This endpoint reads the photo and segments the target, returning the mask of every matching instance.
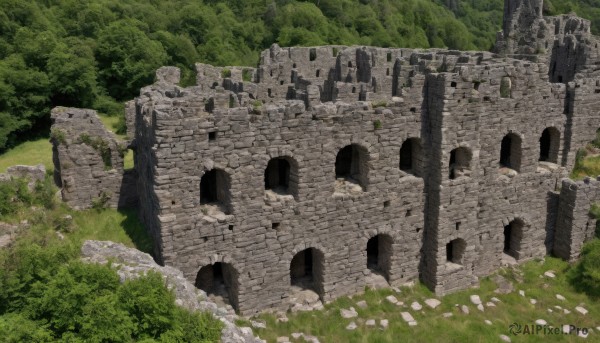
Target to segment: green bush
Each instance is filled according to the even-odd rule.
[[[22,206],[30,206],[33,202],[33,197],[29,191],[26,180],[20,179],[13,179],[9,181],[0,181],[0,217],[10,215],[16,213]]]
[[[0,336],[3,342],[51,342],[59,340],[73,342],[127,342],[135,340],[156,340],[166,342],[215,342],[219,340],[222,323],[209,314],[190,312],[176,305],[174,293],[166,287],[160,274],[152,272],[121,284],[117,273],[109,266],[83,263],[77,259],[78,248],[62,241],[50,240],[45,247],[29,242],[22,242],[10,249],[10,254],[0,255]]]
[[[571,271],[571,282],[578,291],[584,292],[593,297],[600,297],[600,239],[594,239],[583,246],[580,260],[575,268]]]
[[[250,69],[244,69],[242,72],[242,80],[245,82],[249,82],[253,81],[252,79],[253,71]]]
[[[221,73],[221,77],[223,78],[227,78],[231,77],[232,74],[230,69],[225,68],[223,69],[222,69]]]
[[[54,342],[54,340],[51,332],[37,322],[28,319],[23,316],[24,315],[11,313],[4,316],[0,316],[0,336],[3,342],[8,343],[34,342],[38,343],[47,342]]]

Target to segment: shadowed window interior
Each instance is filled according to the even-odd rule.
[[[452,263],[459,264],[463,264],[463,257],[466,247],[466,242],[461,238],[450,241],[446,246],[446,257],[447,261]]]
[[[540,151],[539,162],[545,162],[558,163],[558,157],[560,141],[560,133],[557,129],[553,127],[549,127],[544,130],[540,138]]]
[[[400,170],[418,177],[421,177],[421,164],[422,156],[421,143],[419,138],[408,138],[402,145],[400,152]]]
[[[467,148],[463,147],[459,147],[451,151],[449,163],[449,179],[455,179],[462,176],[470,176],[471,152]]]
[[[513,133],[509,133],[503,138],[501,142],[500,161],[500,167],[512,169],[518,172],[520,171],[521,163],[521,138],[517,135]]]

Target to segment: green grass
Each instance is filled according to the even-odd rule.
[[[402,287],[400,294],[390,290],[366,290],[364,294],[351,297],[343,297],[325,306],[325,310],[292,314],[288,313],[289,323],[277,323],[275,314],[264,314],[257,317],[267,322],[267,329],[256,329],[257,334],[269,342],[276,342],[277,337],[286,336],[291,337],[291,333],[298,332],[317,336],[321,342],[498,342],[501,334],[509,336],[516,342],[537,342],[547,339],[553,342],[582,342],[581,338],[571,335],[526,335],[512,336],[509,332],[509,325],[515,322],[522,324],[533,324],[538,319],[544,319],[551,325],[557,327],[563,324],[571,324],[581,327],[594,328],[600,325],[600,302],[580,293],[576,292],[569,281],[569,264],[559,259],[548,257],[544,263],[533,261],[522,265],[517,272],[505,268],[499,272],[515,284],[515,291],[507,295],[495,294],[496,284],[488,277],[482,279],[479,288],[459,292],[440,298],[442,304],[434,310],[424,304],[424,299],[436,297],[420,283],[412,288]],[[470,301],[468,297],[473,294],[479,295],[484,303],[489,302],[493,296],[501,300],[496,307],[485,307],[485,312],[480,312]],[[360,316],[356,318],[344,319],[339,314],[341,308],[348,308],[354,306]],[[409,311],[419,324],[411,328],[402,320],[400,312]],[[393,305],[384,299],[392,293],[398,300],[404,302],[404,306]],[[585,342],[600,342],[600,332],[592,332]],[[549,269],[557,273],[556,280],[539,276]],[[419,301],[423,306],[423,311],[413,311],[409,305],[414,301]],[[582,304],[590,312],[585,316],[576,312],[574,308]],[[455,304],[468,305],[471,314],[463,314]],[[380,328],[379,319],[389,319],[389,327],[385,330]],[[344,328],[353,321],[359,326],[355,331],[349,331]],[[363,299],[369,304],[366,309],[359,308],[355,303]],[[365,322],[369,319],[377,319],[376,327],[366,327]],[[555,309],[555,305],[568,309],[572,312],[568,315]],[[566,301],[556,300],[556,293],[566,297]],[[443,318],[442,313],[450,312],[454,315],[449,318]],[[519,296],[518,290],[525,290],[526,297]],[[515,281],[522,272],[523,283]],[[532,298],[537,300],[535,306],[529,302]],[[492,325],[487,325],[484,320],[491,320]],[[549,314],[548,309],[554,310]]]
[[[53,209],[46,209],[39,207],[23,208],[13,215],[0,217],[0,221],[16,223],[26,220],[32,224],[31,230],[25,231],[23,235],[39,236],[52,235],[57,231],[64,231],[64,237],[74,244],[79,246],[86,240],[105,240],[120,243],[147,253],[152,253],[152,240],[139,220],[135,210],[131,209],[120,210],[110,209],[93,209],[78,211],[72,210],[65,204],[58,200]],[[60,218],[68,215],[72,216],[72,225],[68,230],[58,229],[56,224],[61,222]]]
[[[117,116],[111,116],[103,115],[99,114],[98,117],[99,117],[101,121],[108,130],[114,133],[119,139],[124,140],[126,139],[126,135],[122,134],[117,134],[117,129],[119,122],[119,117]]]
[[[135,210],[125,210],[103,209],[101,210],[89,210],[72,212],[73,220],[78,229],[71,234],[71,238],[76,241],[81,242],[85,240],[106,240],[121,243],[129,247],[133,247],[139,250],[150,254],[152,250],[152,242],[138,218]]]
[[[118,138],[122,140],[126,140],[127,138],[125,134],[117,134],[117,128],[119,124],[119,117],[115,116],[98,115],[100,119],[105,126],[108,130],[113,132]],[[124,157],[124,169],[134,169],[134,160],[133,151],[129,149]]]
[[[600,175],[600,156],[593,156],[591,157],[585,157],[579,161],[577,161],[573,171],[571,175],[572,178],[577,180],[582,179],[587,176],[595,177]]]
[[[0,155],[0,173],[6,172],[7,168],[11,166],[20,164],[23,165],[32,165],[43,164],[47,170],[53,170],[52,153],[52,144],[50,143],[48,138],[41,138],[36,140],[24,142]]]

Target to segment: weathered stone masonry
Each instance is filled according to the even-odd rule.
[[[588,218],[589,205],[598,199],[597,181],[576,182],[563,180],[574,165],[576,151],[594,138],[599,124],[600,87],[598,38],[590,34],[588,21],[571,16],[541,17],[541,1],[507,1],[504,26],[494,53],[336,46],[305,48],[281,48],[275,45],[262,53],[259,68],[198,66],[197,87],[179,88],[179,70],[167,66],[158,70],[156,83],[141,90],[141,95],[128,105],[127,122],[135,152],[137,192],[140,214],[155,240],[158,261],[181,269],[188,279],[203,287],[220,277],[229,291],[229,301],[243,314],[288,307],[292,282],[311,288],[325,301],[362,290],[372,269],[382,274],[392,286],[419,279],[440,295],[468,287],[500,267],[503,253],[521,261],[553,252],[566,259],[576,259],[582,243],[593,235],[594,222]],[[72,139],[62,142],[55,139],[57,169],[65,181],[65,163],[77,163],[82,169],[69,174],[71,190],[62,196],[84,208],[103,189],[107,173],[82,143]],[[81,119],[77,109],[55,110],[55,128],[77,128]],[[87,155],[69,154],[64,152],[83,148]],[[117,153],[115,176],[121,175]],[[90,189],[89,180],[103,180]],[[118,182],[109,181],[115,195]]]

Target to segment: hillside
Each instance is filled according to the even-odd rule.
[[[216,65],[256,65],[260,51],[276,42],[283,46],[337,44],[356,44],[389,47],[445,47],[464,50],[474,49],[489,50],[501,25],[503,0],[468,1],[464,0],[359,0],[319,0],[305,1],[283,0],[229,0],[225,1],[209,0],[144,1],[140,0],[50,1],[1,0],[0,12],[0,152],[26,139],[49,134],[49,110],[55,106],[70,106],[91,108],[119,117],[123,109],[122,102],[135,96],[141,86],[151,83],[154,70],[161,65],[175,65],[182,68],[184,84],[191,84],[194,79],[193,64],[199,61]],[[552,14],[574,11],[594,21],[593,30],[600,28],[600,2],[596,0],[546,0],[546,13]]]

